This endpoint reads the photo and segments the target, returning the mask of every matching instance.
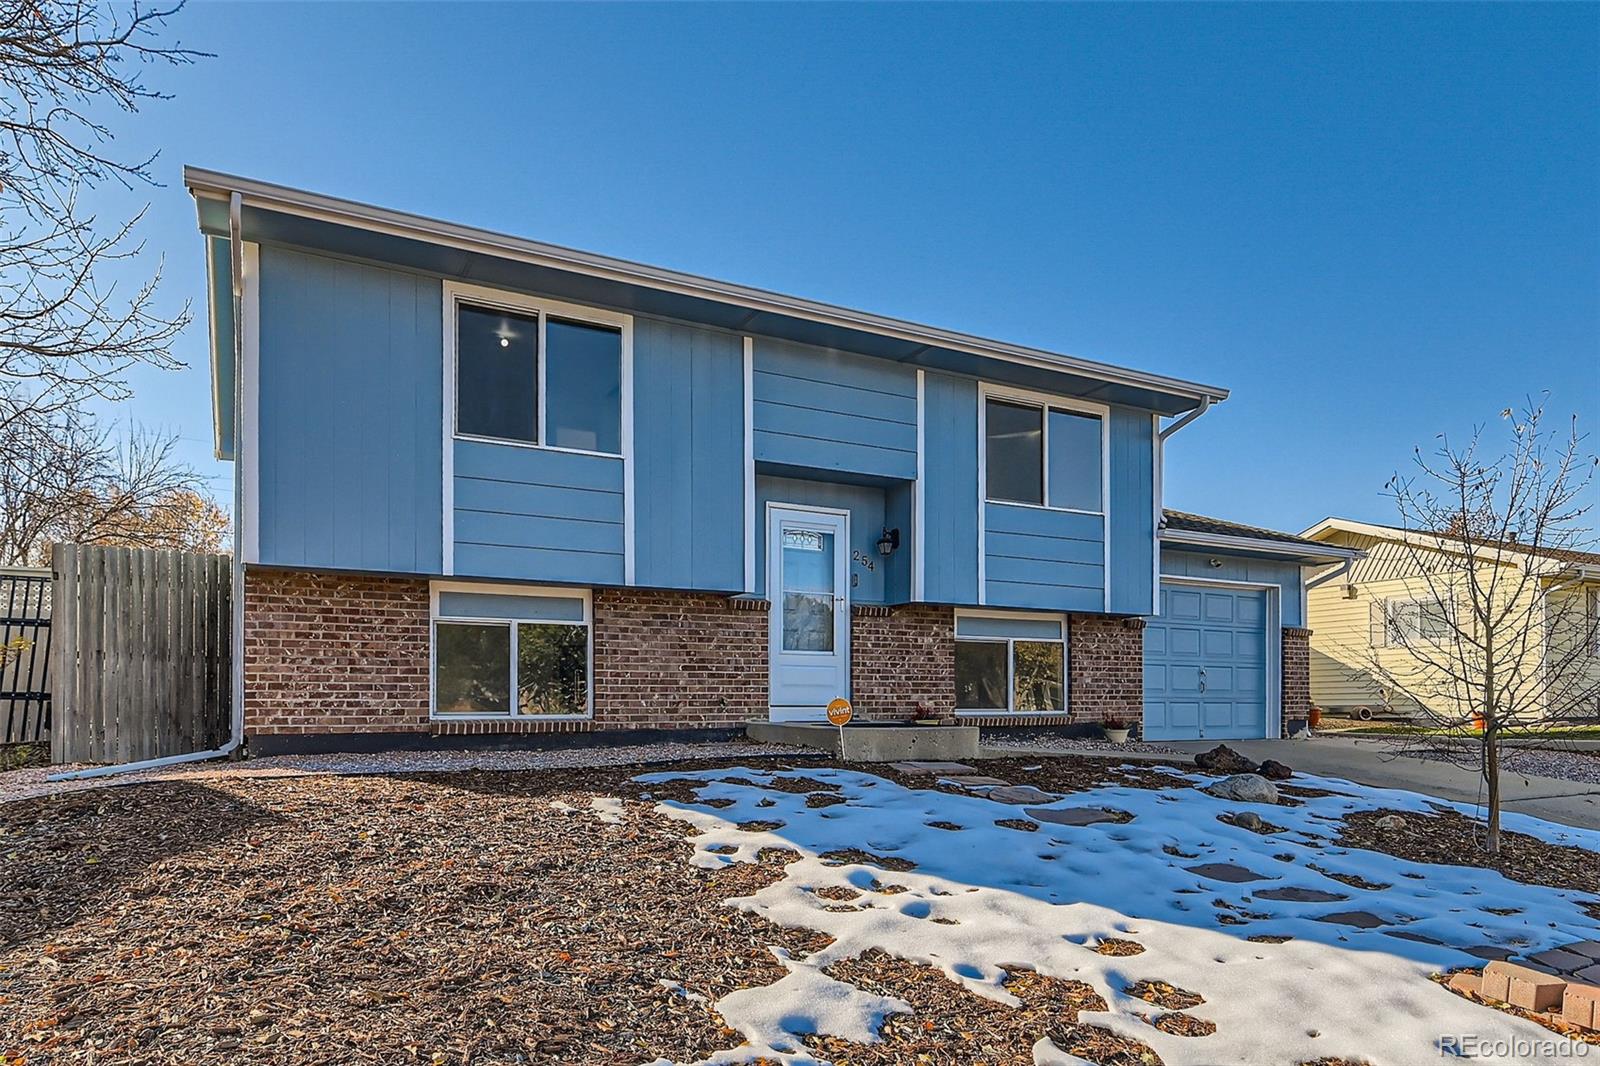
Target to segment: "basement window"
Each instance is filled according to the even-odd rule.
[[[1066,709],[1066,647],[1064,621],[1059,615],[1041,615],[959,612],[956,617],[956,703],[958,711],[969,713],[1064,713]]]
[[[592,710],[592,647],[589,597],[571,590],[532,590],[516,587],[441,584],[434,585],[432,633],[433,716],[440,718],[510,718],[565,719],[590,717]]]

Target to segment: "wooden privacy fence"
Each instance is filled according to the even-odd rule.
[[[231,719],[231,557],[160,550],[57,544],[54,551],[51,761],[120,763],[213,749],[227,741]]]
[[[50,726],[51,571],[37,568],[0,568],[0,642],[0,745],[42,741],[47,738]]]

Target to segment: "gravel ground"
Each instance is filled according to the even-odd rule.
[[[1530,751],[1501,748],[1501,766],[1505,772],[1600,785],[1600,752],[1546,751]],[[1461,762],[1461,753],[1435,749],[1405,752],[1411,757],[1441,761]]]
[[[75,781],[48,782],[50,774],[88,768],[90,764],[32,767],[0,773],[0,803],[95,788],[163,780],[213,780],[226,778],[281,777],[325,774],[348,775],[428,772],[545,770],[594,768],[695,759],[732,759],[821,753],[801,746],[739,742],[670,743],[547,750],[345,753],[265,757],[239,761],[213,760]]]
[[[1036,750],[1042,752],[1064,752],[1097,751],[1186,756],[1184,752],[1160,744],[1135,741],[1117,744],[1102,739],[1065,737],[1054,733],[1014,734],[1007,732],[986,732],[983,737],[983,744],[1019,750]]]

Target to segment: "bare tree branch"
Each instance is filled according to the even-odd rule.
[[[1600,460],[1585,453],[1575,420],[1565,432],[1544,429],[1542,406],[1531,401],[1520,415],[1503,411],[1511,436],[1505,452],[1490,457],[1481,426],[1463,445],[1442,437],[1433,455],[1417,452],[1411,474],[1392,478],[1387,489],[1397,508],[1403,594],[1372,605],[1371,647],[1345,650],[1347,661],[1357,662],[1387,702],[1436,728],[1398,740],[1477,768],[1483,777],[1487,802],[1487,849],[1497,853],[1500,839],[1500,743],[1507,735],[1548,736],[1550,727],[1600,713],[1600,558],[1593,555],[1584,494]]]

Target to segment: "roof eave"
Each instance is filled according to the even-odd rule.
[[[225,199],[236,191],[250,206],[518,260],[543,266],[830,325],[1081,376],[1110,384],[1145,389],[1198,403],[1224,401],[1230,394],[1225,388],[1131,370],[1089,360],[970,335],[801,298],[582,251],[186,165],[183,180],[196,199]]]
[[[1238,550],[1285,556],[1317,563],[1329,563],[1364,558],[1366,553],[1359,549],[1348,549],[1325,545],[1298,544],[1286,541],[1183,530],[1164,529],[1160,531],[1160,541],[1175,545],[1213,548],[1219,550]]]

